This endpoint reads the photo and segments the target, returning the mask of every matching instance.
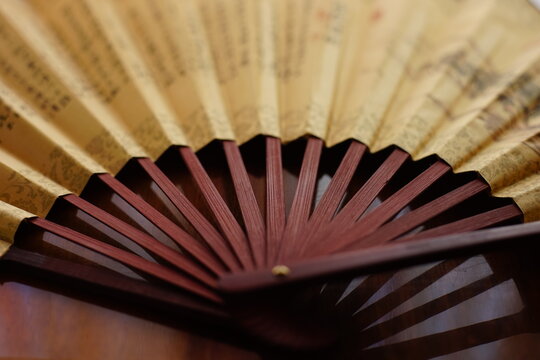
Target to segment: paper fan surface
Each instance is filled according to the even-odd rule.
[[[29,225],[119,262],[142,276],[172,284],[188,295],[218,307],[224,302],[217,285],[222,274],[244,272],[399,242],[409,242],[540,218],[540,12],[529,1],[485,0],[396,1],[390,0],[191,0],[187,1],[5,0],[0,2],[0,251],[9,257],[13,240]],[[57,215],[59,206],[70,206],[112,231],[114,239],[66,223]],[[99,203],[100,191],[132,209],[130,219]],[[140,191],[137,178],[127,175],[134,169],[152,184],[153,196]],[[254,156],[264,170],[263,176],[245,166]],[[217,162],[203,162],[210,147]],[[324,159],[331,157],[334,164],[325,170]],[[264,150],[249,150],[259,140]],[[194,206],[196,197],[204,199],[204,206]],[[325,180],[327,185],[321,195],[316,192]],[[294,172],[294,188],[286,184]],[[277,266],[277,276],[288,272]],[[177,174],[181,168],[188,180]],[[157,206],[158,198],[168,206]]]

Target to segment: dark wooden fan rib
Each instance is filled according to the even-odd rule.
[[[514,219],[522,217],[524,215],[517,206],[512,204],[488,211],[440,226],[414,234],[404,236],[395,240],[395,242],[405,242],[446,235],[477,230],[485,228],[505,222]]]
[[[136,159],[140,165],[173,204],[197,231],[217,256],[227,267],[230,271],[236,271],[240,269],[240,265],[223,238],[219,233],[212,225],[163,172],[148,158]]]
[[[253,269],[254,265],[248,244],[247,238],[238,222],[221,196],[192,149],[187,147],[180,147],[179,152],[194,179],[201,191],[206,201],[218,223],[225,238],[229,243],[240,263],[245,270]]]
[[[172,249],[145,233],[115,217],[79,197],[72,194],[62,197],[62,199],[106,225],[110,227],[119,233],[138,244],[144,248],[166,260],[181,270],[197,278],[201,275],[208,275],[204,272],[200,270],[200,265],[189,258]],[[214,274],[218,274],[216,271]]]
[[[422,224],[458,204],[480,193],[489,189],[489,187],[483,180],[475,179],[410,212],[401,217],[386,224],[375,231],[369,229],[364,225],[357,227],[352,230],[339,240],[339,247],[334,247],[332,251],[337,251],[341,250],[363,248],[384,243],[390,241]]]
[[[478,322],[467,326],[430,334],[382,346],[372,347],[365,349],[357,354],[358,358],[371,359],[378,359],[383,358],[389,354],[407,354],[412,352],[412,349],[417,349],[415,356],[419,359],[430,359],[440,357],[460,351],[515,336],[521,334],[531,333],[530,327],[524,320],[524,315],[523,311],[504,316],[491,320]],[[465,330],[468,336],[463,335]]]
[[[343,299],[342,311],[348,311],[351,316],[352,313],[351,327],[358,331],[364,329],[377,321],[386,314],[413,297],[418,294],[438,280],[450,273],[468,260],[466,257],[439,262],[428,269],[402,285],[391,291],[382,297],[366,306],[363,306],[355,303],[354,294],[352,294]],[[383,311],[376,311],[378,309]]]
[[[350,232],[356,235],[353,241],[374,231],[398,213],[402,209],[421,194],[451,169],[448,165],[440,161],[437,161],[410,182],[387,199],[371,212],[360,219],[351,227],[343,229],[343,224],[334,225],[332,222],[329,227],[328,233],[332,234],[332,241],[322,241],[314,245],[305,255],[312,256],[327,254],[343,247],[343,236]]]
[[[492,274],[430,301],[417,308],[412,309],[404,313],[363,330],[359,333],[355,333],[359,350],[365,348],[384,339],[380,337],[383,333],[385,337],[389,337],[402,331],[431,317],[443,312],[492,288],[505,281],[508,278],[499,274]],[[399,299],[400,303],[403,303],[403,299]],[[372,308],[368,308],[374,312]]]
[[[323,146],[323,142],[321,139],[310,137],[307,141],[306,147],[297,186],[286,225],[278,254],[277,261],[290,255],[298,252],[298,240],[297,235],[303,229],[309,218],[313,200],[320,158]]]
[[[120,182],[109,174],[97,174],[97,178],[115,193],[129,204],[178,244],[181,248],[207,267],[217,272],[222,271],[223,265],[212,253],[211,251],[178,226],[172,221],[146,202],[139,196],[133,192]]]
[[[320,233],[313,232],[305,239],[311,244],[317,244],[323,241],[335,231],[342,231],[350,226],[365,212],[368,207],[409,157],[407,153],[399,149],[394,149],[385,161],[347,203],[335,216],[332,220],[325,223],[327,229],[320,228]],[[298,254],[299,257],[309,252],[308,250]]]
[[[263,266],[266,261],[266,238],[264,220],[259,207],[246,169],[239,149],[236,143],[232,141],[223,141],[222,144],[235,190],[245,226],[249,243],[255,266]]]
[[[50,232],[56,235],[104,255],[131,267],[146,273],[180,288],[214,302],[220,303],[222,300],[209,288],[215,288],[216,284],[216,280],[210,276],[205,274],[197,274],[197,279],[204,282],[208,288],[193,280],[163,266],[149,261],[128,252],[82,234],[44,219],[38,218],[33,218],[26,220],[42,230]]]
[[[118,295],[126,298],[131,301],[137,298],[146,303],[149,299],[152,305],[164,305],[183,310],[187,313],[215,320],[226,319],[228,316],[212,303],[203,303],[197,298],[191,298],[183,294],[143,281],[132,279],[109,270],[90,265],[82,264],[67,260],[56,258],[25,250],[12,246],[2,258],[2,262],[12,262],[25,267],[38,270],[40,277],[44,275],[49,279],[63,281],[67,279],[75,282],[79,285],[85,285],[85,290],[89,284],[103,289],[108,297]]]
[[[315,234],[321,230],[321,226],[329,221],[335,213],[344,196],[346,190],[357,168],[359,163],[367,148],[365,145],[356,141],[351,141],[348,149],[339,166],[331,180],[327,188],[313,212],[306,226],[305,234],[302,235],[304,240],[299,242],[299,253],[301,254],[309,244],[308,240],[315,236]]]
[[[324,221],[327,220],[333,216],[339,204],[343,197],[353,175],[362,157],[366,150],[366,146],[356,141],[351,141],[348,150],[330,182],[327,188],[313,212],[313,213],[309,221],[309,226],[317,226]]]
[[[394,149],[391,154],[387,157],[383,163],[358,191],[355,194],[332,220],[332,226],[339,227],[352,223],[360,217],[386,185],[394,176],[409,157],[407,153],[399,149]]]
[[[524,224],[501,227],[459,234],[448,235],[436,238],[423,239],[410,243],[392,243],[382,246],[328,255],[323,257],[308,259],[288,264],[289,271],[286,276],[277,276],[269,270],[259,270],[249,273],[227,274],[221,275],[218,284],[222,291],[230,294],[248,292],[282,286],[291,286],[298,283],[315,279],[319,282],[376,272],[399,268],[404,266],[443,259],[451,256],[476,254],[481,251],[486,251],[505,246],[524,246],[537,240],[540,233],[540,222],[533,222]]]
[[[285,226],[285,203],[284,186],[282,162],[281,142],[279,138],[270,137],[266,137],[266,215],[267,237],[267,263],[271,263],[277,254]]]

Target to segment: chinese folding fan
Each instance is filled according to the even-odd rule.
[[[270,295],[291,284],[300,287],[306,279],[322,279],[327,274],[448,253],[469,247],[487,245],[540,232],[538,224],[510,226],[540,220],[540,12],[526,0],[362,0],[98,0],[4,0],[0,2],[0,245],[3,259],[103,287],[160,301],[193,313],[236,320],[253,330],[273,316],[245,318],[255,305],[243,307],[253,289],[267,289]],[[266,337],[283,344],[308,344],[283,320],[283,335]],[[42,247],[25,246],[25,238],[36,237],[58,250],[54,257]],[[124,270],[115,273],[107,269],[110,261],[124,265]],[[83,259],[89,252],[102,258],[92,265]],[[255,171],[247,164],[262,164]],[[481,230],[503,225],[499,230]],[[311,342],[319,336],[311,331]]]

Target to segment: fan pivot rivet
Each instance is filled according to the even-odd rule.
[[[290,274],[291,271],[290,268],[284,265],[277,265],[272,268],[272,274],[277,277],[284,277]]]

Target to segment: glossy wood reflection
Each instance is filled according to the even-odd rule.
[[[313,354],[288,353],[255,345],[250,339],[219,334],[218,330],[183,317],[155,315],[159,310],[115,301],[102,294],[91,294],[52,283],[0,263],[0,357],[52,359],[60,358],[89,359],[286,359],[418,359],[429,358],[452,359],[529,359],[540,353],[540,289],[537,285],[540,269],[537,265],[540,255],[540,246],[536,249],[513,248],[468,258],[455,259],[325,284],[315,284],[295,298],[287,298],[284,304],[292,310],[296,306],[317,310],[317,316],[332,316],[332,324],[340,341],[338,346]],[[199,239],[198,233],[142,171],[131,165],[118,178],[193,237]],[[220,225],[193,180],[179,152],[175,148],[158,161],[158,165],[217,229]],[[242,210],[234,195],[234,186],[226,167],[225,155],[217,142],[198,154],[203,166],[213,169],[208,173],[239,224],[243,226]],[[82,194],[121,219],[174,247],[174,241],[139,216],[134,210],[110,193],[96,187]],[[79,256],[75,258],[56,247],[58,239],[36,237],[19,240],[20,247],[89,264],[100,264],[136,279],[146,279],[145,275],[80,249],[75,249]],[[256,139],[241,148],[247,170],[262,216],[266,217],[266,182],[264,139]],[[290,212],[299,176],[305,140],[283,147],[285,213]],[[104,228],[74,209],[64,208],[54,215],[55,220],[64,224],[75,224],[87,234],[124,248],[114,232]],[[315,190],[315,200],[320,199],[348,146],[343,144],[322,153]],[[350,199],[369,175],[367,171],[355,171],[345,197]],[[152,262],[164,261],[138,248],[131,249]],[[377,164],[364,163],[364,168],[376,169]],[[402,216],[412,210],[413,206],[397,215]],[[291,330],[281,327],[276,332]],[[439,224],[436,218],[432,226]]]

